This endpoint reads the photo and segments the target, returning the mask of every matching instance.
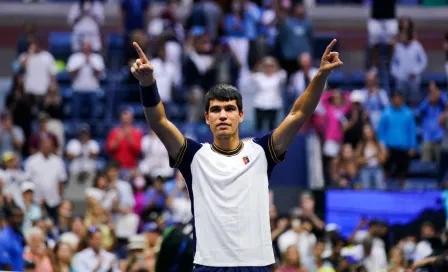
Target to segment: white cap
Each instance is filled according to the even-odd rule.
[[[353,103],[357,103],[355,102],[362,103],[363,103],[365,99],[364,93],[360,90],[353,90],[350,95],[350,101]]]
[[[35,187],[34,183],[30,182],[23,182],[21,186],[21,190],[23,194],[24,192],[29,191],[33,191],[34,193]]]
[[[59,242],[60,241],[69,245],[73,249],[77,251],[80,240],[78,236],[75,233],[71,232],[65,232],[67,233],[63,233],[59,238]]]
[[[325,231],[328,232],[335,231],[339,232],[340,230],[340,229],[339,225],[338,225],[334,223],[330,223],[325,226]]]

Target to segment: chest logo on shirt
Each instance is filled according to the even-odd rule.
[[[246,156],[242,158],[244,164],[247,165],[250,161],[248,156]]]

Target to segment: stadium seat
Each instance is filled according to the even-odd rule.
[[[72,53],[71,46],[71,42],[72,36],[71,32],[51,32],[49,35],[49,49],[52,54],[57,59],[67,60],[71,53]]]
[[[408,176],[413,177],[436,177],[438,169],[436,164],[432,162],[423,162],[419,160],[412,160],[409,166],[408,172]]]
[[[428,74],[423,74],[422,79],[422,85],[426,87],[431,81],[435,81],[436,83],[439,87],[443,87],[446,86],[447,82],[447,75],[444,73],[426,73]]]
[[[343,72],[337,71],[335,71],[329,76],[328,81],[329,88],[341,88],[341,86],[347,83],[345,74]]]
[[[349,79],[349,84],[353,86],[351,87],[354,89],[359,89],[364,87],[365,83],[365,73],[363,72],[352,72],[354,73],[350,73],[348,77]]]

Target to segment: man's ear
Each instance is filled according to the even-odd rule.
[[[204,112],[204,114],[205,120],[207,125],[210,125],[208,112]]]
[[[240,123],[243,122],[244,118],[244,112],[242,109],[239,113],[239,121]]]

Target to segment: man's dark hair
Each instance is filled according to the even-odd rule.
[[[15,202],[11,202],[4,206],[3,210],[5,218],[9,219],[10,218],[14,216],[14,212],[17,211],[21,211],[21,209]]]
[[[205,97],[205,112],[208,112],[209,110],[210,105],[210,101],[215,100],[222,101],[220,102],[225,102],[235,100],[239,111],[242,111],[243,108],[242,103],[242,97],[240,93],[237,88],[231,85],[227,84],[218,84],[210,88]]]

